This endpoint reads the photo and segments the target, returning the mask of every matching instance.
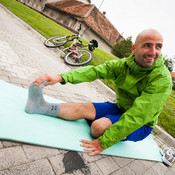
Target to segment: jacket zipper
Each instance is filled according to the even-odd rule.
[[[129,73],[131,73],[136,66],[136,64],[134,63],[129,70]]]

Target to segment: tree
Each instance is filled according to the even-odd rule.
[[[112,53],[116,56],[120,58],[128,57],[131,53],[132,51],[132,37],[129,37],[126,39],[116,43],[113,47],[112,49]]]
[[[167,58],[167,56],[164,56],[165,63],[164,61],[164,63],[170,72],[174,71],[173,70],[174,65],[175,61],[175,57],[173,58]],[[172,78],[172,89],[175,90],[175,78]]]
[[[164,57],[165,62],[164,63],[170,72],[174,71],[173,70],[174,62],[175,62],[175,58],[167,58],[167,55],[165,56]]]

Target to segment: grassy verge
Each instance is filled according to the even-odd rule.
[[[12,12],[28,24],[38,32],[45,37],[48,38],[55,35],[68,35],[72,34],[70,31],[57,24],[51,20],[33,10],[22,4],[14,0],[0,0],[0,4],[1,3],[5,6]],[[160,126],[166,131],[174,137],[175,137],[175,91],[173,91],[171,95],[168,99],[164,106],[162,113],[160,115],[158,125]],[[94,56],[93,61],[89,64],[94,65],[98,65],[105,62],[106,61],[114,59],[118,59],[116,57],[99,49],[97,49],[93,52]],[[112,80],[104,80],[105,84],[106,84],[113,89],[114,89],[114,84]]]
[[[169,97],[166,102],[162,111],[159,117],[158,125],[163,128],[170,134],[175,138],[175,91],[172,91],[171,95]]]

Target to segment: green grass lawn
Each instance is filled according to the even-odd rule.
[[[0,4],[1,3],[5,6],[12,12],[28,24],[38,32],[45,37],[48,38],[52,36],[59,35],[69,35],[73,33],[61,26],[49,19],[37,12],[20,3],[15,0],[0,0]],[[172,91],[172,93],[165,104],[162,112],[160,115],[158,125],[160,126],[166,131],[174,137],[175,137],[175,91]],[[89,64],[94,65],[98,65],[105,62],[106,61],[114,59],[118,59],[118,58],[102,50],[97,48],[93,53],[94,57],[92,62]],[[104,80],[105,84],[106,84],[113,89],[114,89],[114,84],[112,80]]]
[[[175,138],[175,91],[172,91],[171,95],[169,97],[166,102],[162,111],[159,117],[158,125],[163,128],[170,134]]]

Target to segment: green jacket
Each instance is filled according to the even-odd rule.
[[[153,128],[157,123],[159,115],[167,98],[170,95],[172,87],[171,76],[168,70],[164,64],[162,54],[158,59],[151,67],[141,67],[135,63],[134,58],[134,54],[131,54],[128,58],[124,58],[119,60],[115,60],[109,61],[101,65],[95,66],[88,66],[73,70],[66,73],[61,74],[66,83],[69,82],[74,84],[82,82],[88,82],[92,81],[96,79],[110,79],[114,80],[116,87],[116,91],[117,105],[126,112],[121,116],[118,122],[117,122],[107,129],[103,135],[99,139],[101,146],[105,149],[111,146],[120,141],[133,132],[144,125],[148,125]]]

